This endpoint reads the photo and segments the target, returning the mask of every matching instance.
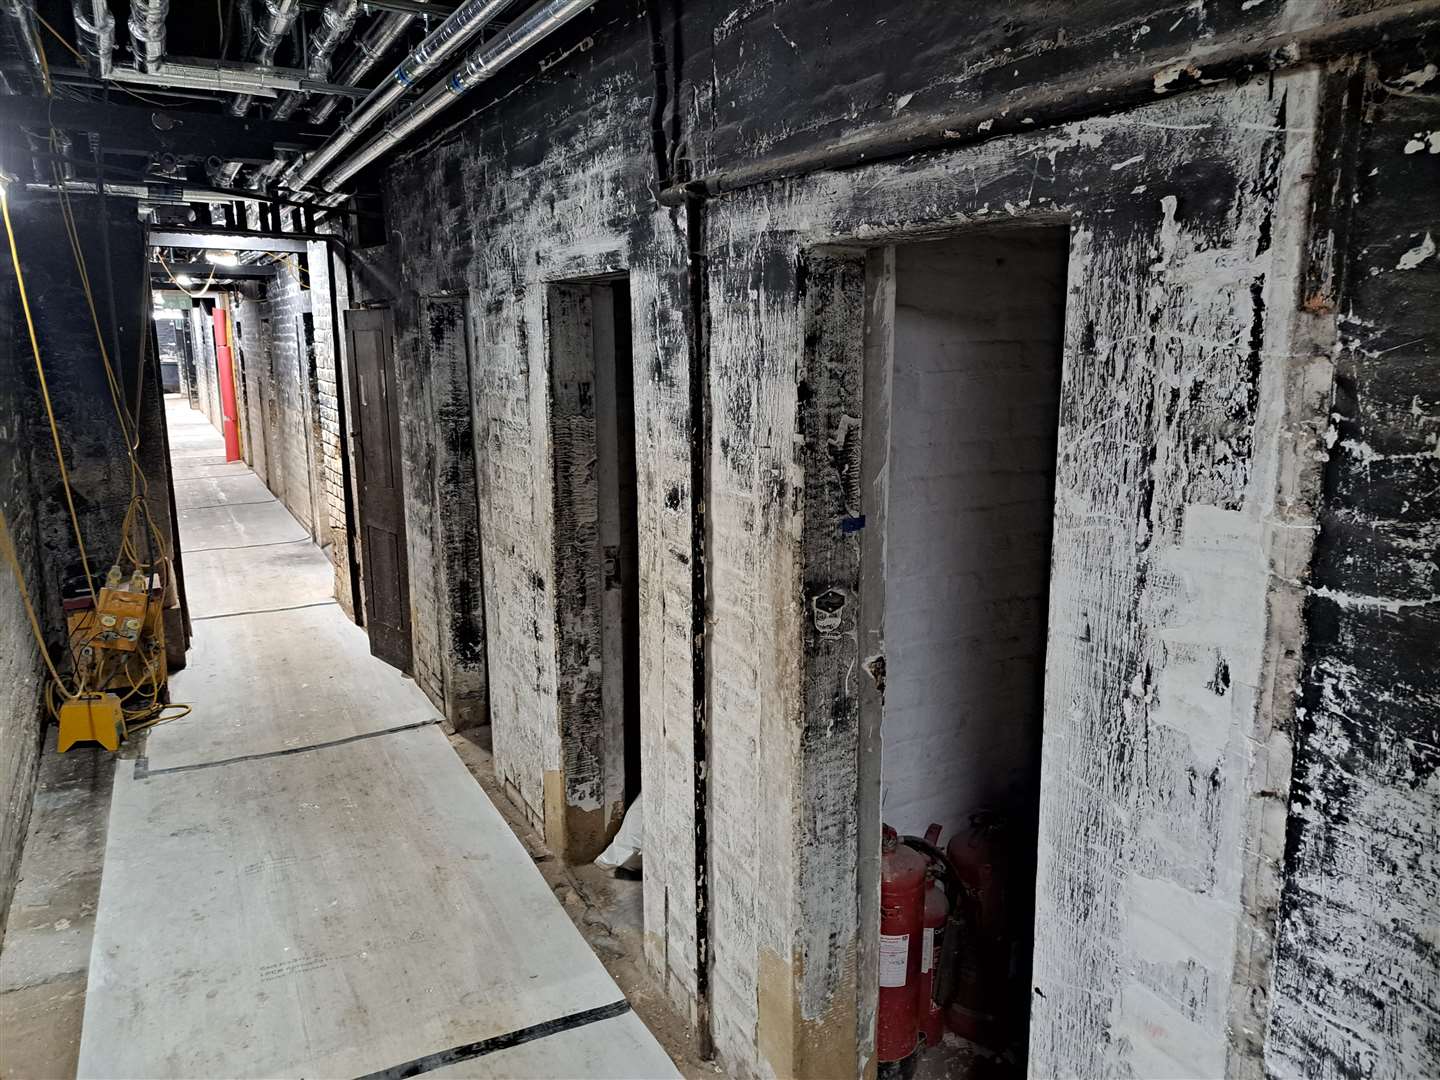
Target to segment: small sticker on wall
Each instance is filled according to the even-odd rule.
[[[923,931],[921,954],[920,974],[930,973],[934,965],[935,927],[926,927]]]
[[[906,934],[892,935],[882,933],[880,937],[879,958],[880,973],[879,978],[879,987],[901,987],[905,985],[908,966],[910,936]]]

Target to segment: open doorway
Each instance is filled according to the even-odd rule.
[[[883,535],[883,597],[884,687],[880,713],[880,786],[883,821],[901,836],[930,837],[950,859],[946,902],[956,909],[951,934],[924,930],[916,941],[918,1067],[920,1076],[941,1076],[985,1062],[1023,1075],[1028,1029],[1049,584],[1068,243],[1064,226],[1006,229],[901,245],[870,261],[874,297],[867,334],[888,394],[866,387],[865,426],[886,432],[884,484],[866,487],[864,512]],[[882,889],[879,1031],[882,1062],[913,1036],[892,1028],[898,969],[887,973],[885,894]]]
[[[639,614],[634,403],[629,279],[612,279],[551,285],[549,297],[552,444],[554,449],[557,640],[561,734],[565,766],[562,785],[547,784],[546,831],[572,861],[587,861],[599,853],[640,791]]]

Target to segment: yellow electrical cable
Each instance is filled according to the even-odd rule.
[[[163,256],[157,252],[157,256],[167,275],[179,290],[192,300],[196,299],[208,290],[214,279],[215,271],[213,266],[205,284],[201,288],[199,293],[190,293],[178,280],[171,271]]]
[[[53,96],[53,86],[50,75],[48,61],[40,35],[36,31],[33,35],[33,39],[41,67],[44,92],[47,97]],[[34,11],[33,4],[29,9],[38,19],[38,15]]]
[[[78,696],[64,682],[50,657],[38,619],[32,604],[22,568],[15,550],[4,512],[0,508],[0,546],[15,578],[20,592],[22,601],[36,644],[55,684],[68,698]]]
[[[46,20],[37,11],[32,9],[31,12],[39,24],[50,33],[73,55],[78,59],[84,68],[89,68],[89,59],[81,53],[73,46]]]
[[[66,500],[89,591],[93,600],[97,596],[75,506],[51,400],[26,289],[8,204],[8,184],[0,182],[0,211],[3,215],[12,261],[15,269],[18,289],[53,443]]]
[[[132,450],[130,429],[134,422],[123,405],[119,393],[119,387],[105,345],[86,265],[74,220],[68,192],[60,185],[60,202],[67,235],[83,288],[107,379],[107,385],[133,467],[134,455]],[[52,165],[52,171],[58,182],[60,177],[58,168]],[[55,132],[52,128],[52,145]]]
[[[52,174],[57,182],[67,234],[85,295],[115,412],[129,461],[131,474],[131,496],[121,528],[121,551],[117,556],[117,564],[127,553],[133,567],[146,573],[146,609],[152,601],[149,592],[150,564],[142,564],[131,538],[137,504],[142,510],[160,558],[168,561],[168,547],[155,522],[148,503],[148,482],[135,454],[140,444],[139,423],[122,404],[123,394],[106,349],[73,211],[57,165],[52,162]],[[8,184],[0,180],[0,209],[3,213],[11,254],[63,485],[91,597],[97,612],[99,605],[75,508],[28,299],[8,205]],[[154,662],[142,655],[145,674],[138,686],[130,674],[127,660],[125,672],[133,690],[122,701],[150,686],[151,705],[121,712],[125,736],[191,714],[190,705],[157,703],[161,691]],[[54,688],[72,698],[85,691],[81,681],[73,692],[60,678],[46,647],[1,510],[0,521],[7,556],[20,589],[31,627],[53,681],[46,686],[45,696],[50,712],[59,718],[54,702]],[[42,42],[35,36],[41,63],[45,94],[53,100],[53,86]],[[137,410],[143,391],[144,351],[149,337],[142,335],[137,373]],[[37,20],[69,49],[69,44],[37,13]],[[165,649],[163,624],[157,624],[156,648]],[[52,151],[56,150],[56,132],[52,125],[49,136]],[[105,657],[97,658],[97,674],[103,672]],[[173,715],[164,715],[167,709],[184,710]],[[213,269],[204,289],[214,281]],[[143,721],[132,728],[130,720]]]
[[[151,534],[162,557],[168,558],[168,548],[155,523],[148,504],[148,480],[140,466],[135,453],[139,445],[139,425],[122,403],[123,393],[109,357],[99,319],[88,271],[68,195],[62,187],[60,201],[67,234],[85,295],[112,403],[126,448],[131,470],[131,499],[121,530],[121,549],[116,558],[117,563],[129,552],[133,564],[139,565],[140,561],[130,542],[135,502],[141,502]],[[58,183],[59,170],[51,166]],[[143,371],[143,358],[138,370]]]

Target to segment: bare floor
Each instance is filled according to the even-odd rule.
[[[369,656],[364,635],[328,599],[325,558],[237,466],[222,466],[219,438],[201,415],[174,399],[168,403],[178,491],[186,488],[181,526],[195,639],[187,668],[173,679],[172,697],[195,706],[192,716],[156,729],[116,767],[87,989],[83,968],[51,995],[52,1031],[71,1030],[82,998],[79,1076],[677,1076],[677,1068],[645,1023],[655,1022],[671,1045],[687,1036],[629,960],[627,936],[638,940],[638,916],[624,883],[600,879],[592,869],[541,874],[554,859],[520,839],[465,767],[487,762],[446,741],[433,708],[408,678]],[[60,1054],[6,1071],[9,1076],[61,1076],[77,1066],[72,1045],[68,1067]],[[20,893],[16,908],[22,924],[42,921]],[[6,1022],[25,1005],[5,995]]]

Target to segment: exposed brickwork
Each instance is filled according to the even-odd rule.
[[[323,242],[311,242],[306,263],[311,286],[319,444],[319,474],[324,514],[322,541],[335,567],[335,597],[350,617],[355,618],[350,572],[349,531],[346,520],[346,501],[340,402],[343,392],[339,381],[343,376],[340,344],[336,336],[344,330],[336,324],[336,292],[330,246]]]
[[[284,262],[264,287],[262,300],[258,289],[251,287],[235,309],[243,357],[247,417],[247,451],[251,465],[297,519],[318,538],[329,531],[324,520],[317,521],[315,494],[317,469],[316,425],[318,396],[312,378],[311,333],[305,324],[311,311],[311,295],[303,259]]]
[[[884,820],[903,833],[921,835],[931,822],[941,823],[948,836],[980,808],[1004,813],[1020,850],[1033,848],[1033,819],[1037,796],[1047,598],[1065,272],[1064,234],[1041,233],[1039,237],[973,237],[956,243],[906,245],[897,249],[889,496],[886,529],[886,604],[887,690],[883,755]]]

